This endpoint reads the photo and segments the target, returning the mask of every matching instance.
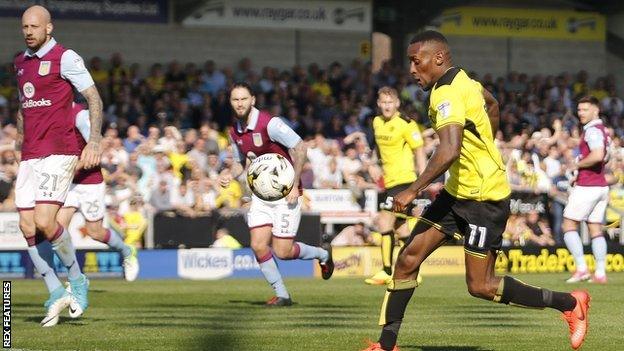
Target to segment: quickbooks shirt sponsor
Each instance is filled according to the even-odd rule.
[[[44,98],[39,99],[41,100],[37,100],[29,99],[22,103],[22,107],[23,109],[35,107],[41,107],[52,106],[52,101]]]

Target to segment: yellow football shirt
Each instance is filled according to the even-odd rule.
[[[129,211],[123,214],[123,218],[126,225],[125,238],[124,242],[129,245],[136,245],[137,243],[141,243],[142,238],[146,228],[147,228],[147,221],[140,211]]]
[[[219,208],[223,206],[227,206],[230,208],[240,208],[240,201],[242,197],[242,189],[239,183],[233,180],[229,184],[226,188],[218,187],[218,195],[216,199],[216,207]]]
[[[183,176],[181,171],[184,166],[188,165],[189,161],[189,157],[187,154],[175,152],[168,153],[168,157],[172,166],[174,174],[181,180]]]
[[[450,176],[446,181],[445,188],[448,193],[458,198],[482,201],[495,200],[501,200],[510,195],[511,191],[507,180],[505,167],[500,154],[494,143],[494,139],[482,92],[483,88],[480,83],[471,79],[463,70],[453,67],[446,72],[436,83],[431,91],[429,109],[429,116],[436,131],[450,124],[458,124],[464,127],[460,156],[451,166],[449,170]]]
[[[376,116],[373,121],[373,126],[375,139],[381,160],[384,176],[384,182],[387,189],[400,184],[410,183],[416,180],[416,174],[414,166],[414,157],[413,150],[423,146],[423,139],[421,135],[420,130],[414,121],[406,121],[398,113],[386,121],[383,116]]]

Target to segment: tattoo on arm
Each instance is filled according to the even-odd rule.
[[[291,157],[293,158],[295,174],[295,181],[294,186],[298,186],[300,178],[306,159],[307,146],[305,142],[300,141],[294,148],[290,150]]]
[[[99,143],[102,138],[102,134],[103,108],[103,104],[99,94],[95,85],[94,85],[82,91],[81,93],[86,99],[88,104],[90,124],[90,134],[88,142],[92,142]]]
[[[16,120],[17,134],[17,138],[15,142],[15,150],[17,151],[21,151],[24,135],[23,116],[21,110],[18,110],[17,113]]]

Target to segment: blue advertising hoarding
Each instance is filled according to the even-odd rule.
[[[173,250],[143,250],[138,253],[140,265],[139,279],[191,279],[204,280],[230,278],[261,278],[262,275],[252,250],[248,248],[236,250],[209,248],[203,249]],[[114,251],[98,250],[77,250],[77,259],[84,273],[91,278],[123,278],[123,259],[120,253]],[[12,279],[27,278],[37,278],[41,277],[34,269],[32,263],[26,250],[17,250],[13,251],[0,251],[0,278]],[[281,272],[284,277],[314,277],[315,260],[282,260],[276,259]],[[54,259],[55,270],[60,277],[66,277],[67,271],[55,254]]]

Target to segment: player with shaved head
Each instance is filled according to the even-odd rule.
[[[583,343],[588,327],[589,294],[583,290],[570,293],[559,292],[528,285],[510,276],[498,277],[494,271],[497,251],[501,248],[502,236],[510,211],[510,190],[502,157],[494,143],[494,135],[498,126],[498,108],[496,100],[477,82],[468,77],[465,71],[453,64],[448,42],[442,34],[434,31],[426,31],[414,36],[407,50],[411,75],[423,89],[430,91],[429,116],[440,142],[421,175],[406,189],[394,197],[393,210],[400,213],[436,178],[448,171],[450,175],[441,193],[424,212],[413,230],[407,244],[401,250],[382,305],[379,323],[382,327],[380,339],[365,350],[397,350],[396,341],[407,305],[418,284],[417,277],[422,262],[434,251],[451,238],[464,237],[466,280],[469,293],[475,297],[499,303],[542,309],[548,307],[561,311],[569,326],[571,346],[576,350]]]
[[[102,117],[102,102],[93,81],[80,56],[75,52],[62,46],[52,37],[53,25],[48,10],[38,5],[27,8],[22,17],[22,31],[27,49],[15,57],[14,63],[19,92],[20,108],[17,114],[18,139],[15,148],[22,153],[16,182],[15,201],[20,217],[20,227],[28,244],[28,252],[36,269],[42,276],[50,294],[49,299],[44,303],[48,313],[41,323],[44,327],[57,325],[61,311],[72,304],[71,315],[80,316],[87,308],[88,279],[81,273],[69,232],[57,222],[57,213],[64,203],[76,169],[80,167],[90,169],[99,164]],[[81,149],[81,137],[76,128],[72,107],[74,98],[73,89],[81,93],[88,103],[91,128],[86,146]],[[53,269],[53,251],[68,270],[68,278],[72,291],[71,295],[66,292]]]

